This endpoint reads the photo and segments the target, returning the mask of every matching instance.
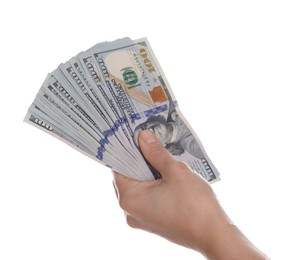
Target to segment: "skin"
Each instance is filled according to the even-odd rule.
[[[121,207],[125,213],[128,225],[132,227],[144,230],[158,235],[167,239],[172,242],[197,251],[201,253],[208,259],[224,260],[229,259],[246,259],[250,260],[255,259],[270,259],[256,248],[232,222],[220,205],[210,185],[198,174],[192,171],[185,163],[175,160],[163,146],[157,137],[150,130],[144,130],[139,136],[139,145],[144,156],[154,168],[158,170],[162,175],[162,179],[148,182],[137,181],[126,177],[118,173],[114,172],[114,185],[119,202]]]

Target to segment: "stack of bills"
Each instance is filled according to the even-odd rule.
[[[145,181],[160,178],[160,174],[146,162],[138,146],[138,134],[145,129],[149,129],[155,133],[169,152],[178,159],[184,162],[210,182],[219,181],[219,173],[207,155],[202,144],[189,124],[181,113],[171,88],[146,38],[135,40],[128,38],[124,38],[111,42],[99,43],[88,50],[77,55],[61,65],[47,76],[33,102],[28,110],[25,121],[60,139],[88,156],[120,173],[132,178]]]

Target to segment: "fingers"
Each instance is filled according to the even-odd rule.
[[[113,171],[114,182],[116,186],[121,187],[122,185],[126,185],[126,184],[134,181],[134,180],[127,177],[117,172]]]
[[[113,178],[113,183],[117,197],[118,199],[120,196],[120,189],[121,191],[124,187],[125,186],[129,183],[130,183],[130,179],[121,174],[114,171],[112,171],[114,179]]]
[[[135,218],[127,214],[125,214],[126,218],[126,221],[128,225],[132,228],[139,229],[143,228],[143,225]]]
[[[143,182],[131,179],[120,174],[116,172],[113,172],[114,176],[114,178],[113,182],[116,193],[119,203],[120,207],[123,209],[127,216],[135,215],[136,213],[137,212],[141,210],[142,198],[140,201],[140,195],[144,193],[146,189],[147,183],[148,182]]]
[[[143,130],[139,135],[139,145],[143,154],[146,159],[157,171],[161,173],[162,177],[166,177],[165,176],[169,171],[171,163],[175,162],[175,160],[171,155],[165,148],[158,138],[149,130]]]
[[[117,197],[119,201],[121,207],[124,211],[127,223],[130,227],[135,228],[142,228],[142,226],[140,222],[135,218],[131,216],[128,212],[130,209],[128,211],[128,202],[123,202],[125,201],[123,200],[127,201],[131,198],[125,198],[125,192],[126,194],[127,192],[127,191],[135,181],[127,177],[126,177],[119,173],[113,171],[114,181],[113,179],[113,184],[115,191]],[[127,197],[129,194],[126,195]]]
[[[114,178],[113,183],[117,197],[120,201],[121,194],[123,194],[129,189],[133,186],[139,184],[137,183],[141,183],[139,181],[131,179],[121,174],[114,171],[113,172],[113,176]]]

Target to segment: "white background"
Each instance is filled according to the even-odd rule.
[[[177,259],[204,259],[201,255],[188,249],[175,245],[157,236],[130,228],[126,225],[123,214],[118,205],[112,185],[111,171],[54,138],[23,122],[25,114],[47,74],[61,63],[98,42],[114,40],[126,36],[133,38],[147,37],[175,93],[182,111],[201,139],[209,155],[221,173],[222,181],[212,185],[221,203],[233,221],[237,224],[250,240],[273,259],[282,259],[281,244],[282,223],[281,225],[282,171],[281,161],[282,131],[281,73],[282,65],[282,9],[279,1],[244,0],[230,1],[130,1],[120,0],[64,1],[8,0],[0,3],[0,58],[1,110],[0,205],[0,259],[85,259]]]

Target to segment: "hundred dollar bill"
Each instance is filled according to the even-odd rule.
[[[127,118],[127,129],[138,147],[137,136],[143,129],[150,129],[157,135],[170,153],[179,159],[185,162],[206,179],[211,182],[215,181],[219,179],[219,173],[208,156],[202,144],[194,131],[182,114],[179,109],[172,90],[146,38],[139,40],[118,44],[112,48],[108,45],[107,50],[103,50],[93,53],[96,64],[101,72],[104,83],[103,85],[113,97],[115,104],[122,116]]]
[[[113,145],[112,141],[109,137],[104,135],[88,123],[87,120],[92,121],[91,117],[86,114],[87,112],[81,107],[84,105],[76,103],[77,99],[73,98],[51,73],[44,82],[28,112],[25,121],[58,138],[83,153],[105,165],[112,168],[117,171],[122,172],[127,176],[142,179],[139,169],[135,168],[137,164],[139,164],[142,172],[144,166],[149,171],[148,166],[132,157],[126,149],[119,150],[117,144]],[[69,102],[70,99],[74,102]],[[75,108],[77,106],[77,111]]]
[[[183,161],[207,180],[211,182],[219,180],[219,173],[213,164],[196,134],[180,111],[174,94],[146,38],[133,41],[128,37],[114,41],[97,44],[86,51],[81,53],[62,64],[46,78],[28,111],[25,121],[58,138],[93,159],[129,177],[141,180],[150,180],[160,178],[160,174],[146,162],[138,147],[138,134],[145,129],[149,129],[155,133],[169,152],[178,159]]]
[[[81,144],[74,138],[73,137],[73,133],[69,134],[54,127],[49,123],[44,122],[36,113],[32,112],[28,112],[25,117],[25,122],[27,122],[32,125],[42,130],[64,142],[78,151],[92,159],[109,167],[109,165],[108,165],[102,161],[97,159],[96,155],[91,152],[93,151],[90,150],[82,144]],[[114,165],[114,166],[119,172],[123,172],[126,176],[130,177],[134,176],[134,171],[133,173],[131,168],[129,168],[126,164],[122,165],[118,160],[118,165]]]

